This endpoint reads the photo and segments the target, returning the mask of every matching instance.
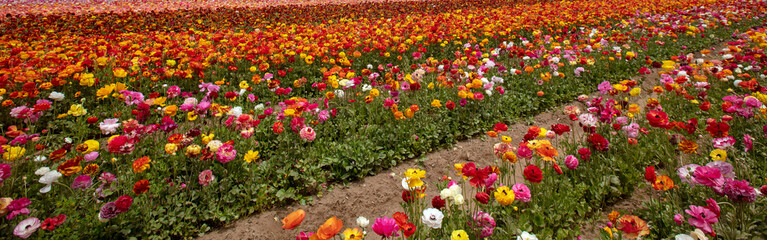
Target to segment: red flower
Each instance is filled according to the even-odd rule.
[[[530,164],[532,165],[529,165],[524,169],[523,174],[525,177],[525,179],[531,182],[536,183],[540,183],[542,179],[542,172],[540,168],[535,165]]]
[[[87,123],[89,124],[93,124],[97,122],[98,122],[98,118],[96,117],[90,117],[88,118],[87,119]]]
[[[654,166],[649,166],[645,168],[645,172],[644,176],[645,180],[651,183],[654,183],[656,179],[656,174]]]
[[[145,193],[149,188],[149,181],[145,179],[144,179],[135,183],[133,189],[134,194],[139,195]]]
[[[128,211],[133,202],[133,198],[127,195],[122,195],[124,196],[120,196],[115,202],[118,212],[120,212],[120,213]]]
[[[62,224],[66,221],[66,215],[62,214],[61,214],[56,217],[52,218],[48,218],[44,220],[41,227],[42,229],[50,231],[54,230],[56,227]]]
[[[717,138],[725,137],[729,135],[728,132],[730,128],[730,127],[727,123],[721,122],[713,122],[708,124],[707,128],[705,129],[708,133],[709,132],[712,137]]]
[[[553,166],[554,170],[559,174],[563,174],[563,172],[558,164],[554,163]]]
[[[571,130],[569,127],[569,126],[561,124],[556,124],[551,126],[552,131],[554,131],[557,135],[561,135],[565,133],[570,132]]]
[[[404,224],[399,224],[400,228],[405,236],[405,237],[409,237],[413,235],[415,232],[416,228],[414,224],[412,223],[406,223]]]
[[[508,126],[506,124],[502,123],[496,123],[494,127],[494,131],[499,132],[503,132],[508,130]]]
[[[595,134],[590,135],[588,140],[591,146],[597,150],[601,151],[605,151],[609,150],[609,144],[608,140],[607,140],[599,134],[595,133]]]
[[[479,192],[475,195],[475,199],[480,202],[480,203],[485,204],[489,203],[489,195],[487,193],[483,192]]]
[[[413,197],[410,191],[404,190],[403,190],[402,194],[402,198],[404,202],[408,203],[412,203],[413,201]]]
[[[274,133],[279,134],[283,132],[284,131],[283,124],[282,122],[275,122],[272,127],[274,132]]]
[[[443,200],[440,196],[436,196],[432,199],[432,203],[431,201],[433,207],[440,210],[445,207],[446,203],[444,199]]]
[[[445,105],[446,108],[450,110],[453,110],[455,107],[455,103],[452,101],[448,101]]]
[[[666,113],[661,111],[651,110],[646,114],[646,118],[647,118],[651,126],[661,128],[667,128],[669,121],[668,117]]]
[[[409,218],[405,213],[399,212],[395,212],[397,213],[394,213],[393,217],[396,221],[399,226],[402,226],[408,223]]]
[[[580,158],[586,161],[590,160],[591,152],[588,148],[580,148],[578,151],[578,154],[582,157]]]
[[[706,101],[702,103],[699,106],[700,110],[704,111],[708,111],[711,107],[711,103],[708,101]]]

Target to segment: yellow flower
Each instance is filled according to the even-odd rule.
[[[544,138],[546,137],[546,133],[548,130],[544,128],[540,128],[540,129],[539,133],[538,138]],[[548,142],[548,140],[543,140],[546,141]]]
[[[503,160],[507,161],[511,163],[515,163],[518,161],[518,157],[516,155],[513,151],[508,151],[504,153],[502,157],[503,159]]]
[[[352,228],[348,228],[341,234],[343,234],[345,238],[343,239],[348,240],[359,240],[363,239],[364,235],[358,228],[350,229]]]
[[[499,204],[503,205],[504,206],[510,205],[515,199],[515,195],[513,191],[506,186],[502,186],[504,187],[499,187],[494,194],[494,196]]]
[[[710,157],[715,161],[725,161],[727,157],[727,152],[721,149],[715,149],[710,153]]]
[[[431,106],[437,108],[442,106],[440,101],[436,99],[435,99],[431,102]]]
[[[98,89],[96,94],[98,99],[104,99],[107,97],[115,90],[116,86],[115,84],[110,84]]]
[[[95,83],[95,79],[93,74],[82,74],[80,77],[79,85],[84,86],[92,87]]]
[[[452,232],[451,236],[451,240],[469,240],[468,234],[463,230],[456,230]]]
[[[164,147],[164,149],[167,154],[176,155],[176,151],[178,150],[178,146],[176,144],[172,143],[167,143]]]
[[[194,112],[191,111],[187,113],[187,117],[188,121],[193,121],[197,119],[198,117],[199,116],[194,113]]]
[[[641,94],[641,88],[637,87],[635,88],[634,88],[628,93],[632,96],[639,96],[637,95]]]
[[[94,140],[88,140],[83,143],[83,144],[87,145],[88,148],[82,153],[89,153],[94,151],[98,151],[100,149],[100,145],[98,141]]]
[[[380,93],[378,89],[374,89],[370,90],[370,95],[374,97],[380,96],[379,95]]]
[[[247,89],[249,86],[250,85],[246,82],[248,81],[241,81],[239,84],[240,89]]]
[[[512,138],[507,136],[502,136],[501,139],[503,143],[507,143],[507,144],[511,142],[512,140]]]
[[[202,141],[203,145],[207,145],[215,136],[216,135],[212,132],[208,134],[202,134]]]
[[[189,157],[199,155],[201,151],[201,147],[198,145],[194,144],[189,146],[187,146],[185,151],[185,155]]]
[[[170,67],[174,67],[176,65],[176,61],[174,60],[166,60],[166,65]]]
[[[77,105],[71,105],[69,111],[68,110],[67,114],[70,115],[77,117],[87,114],[87,110],[80,104],[75,104]]]
[[[171,116],[169,117],[175,116],[178,110],[178,106],[174,105],[170,105],[166,107],[165,107],[163,111],[163,115],[166,116]]]
[[[7,161],[14,161],[18,159],[22,156],[23,156],[26,151],[26,149],[22,147],[14,146],[12,147],[8,145],[4,145],[3,148],[5,151],[2,155],[3,159]]]
[[[412,188],[419,187],[423,186],[424,182],[420,179],[425,177],[425,172],[424,170],[416,169],[409,169],[405,172],[404,176],[409,179],[407,179],[408,187]]]
[[[118,78],[123,78],[127,76],[127,71],[125,69],[121,68],[114,68],[113,71],[114,76]]]
[[[247,163],[250,163],[254,161],[259,159],[259,151],[254,151],[250,150],[245,154],[244,159]]]

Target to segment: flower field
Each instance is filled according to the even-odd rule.
[[[309,204],[330,185],[360,179],[470,137],[484,135],[499,142],[494,149],[497,165],[455,164],[456,173],[437,183],[424,183],[425,171],[414,168],[403,173],[402,211],[392,216],[358,219],[359,228],[332,217],[320,226],[300,225],[306,214],[298,211],[284,218],[284,229],[312,228],[317,230],[296,231],[297,239],[358,239],[377,236],[423,239],[575,239],[582,234],[576,227],[606,206],[650,184],[652,199],[634,213],[613,213],[604,225],[603,238],[749,239],[766,237],[764,197],[758,187],[767,184],[767,109],[765,38],[766,1],[633,0],[559,1],[454,0],[450,1],[337,1],[321,4],[316,1],[144,1],[79,2],[75,1],[28,1],[0,6],[0,109],[2,113],[0,180],[0,233],[3,238],[79,239],[124,238],[154,239],[192,238],[250,214],[288,203]],[[532,126],[524,136],[506,136],[507,125],[578,99],[583,103],[563,108],[569,118],[551,126]],[[643,90],[633,76],[659,76],[658,86]],[[440,190],[439,196],[423,196],[427,185]],[[723,48],[709,48],[724,42]]]

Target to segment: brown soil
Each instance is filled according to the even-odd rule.
[[[351,183],[346,186],[338,186],[324,193],[310,205],[304,206],[297,204],[287,207],[271,209],[259,214],[242,219],[200,237],[201,240],[248,239],[293,239],[301,231],[313,232],[327,219],[335,216],[344,222],[344,228],[356,225],[356,217],[363,216],[372,222],[376,217],[391,216],[398,211],[402,211],[401,202],[402,187],[401,182],[402,173],[409,168],[419,168],[427,171],[426,183],[437,183],[444,175],[456,177],[452,166],[456,163],[474,162],[479,166],[486,166],[495,163],[496,159],[493,153],[493,145],[499,141],[484,136],[460,142],[451,149],[440,150],[426,155],[425,160],[421,163],[416,160],[408,160],[391,169]],[[584,239],[599,239],[601,228],[606,225],[608,213],[614,210],[626,214],[641,207],[642,203],[648,200],[651,190],[647,187],[640,187],[630,198],[624,199],[603,210],[597,222],[586,223],[581,227]],[[660,77],[656,69],[651,74],[635,77],[634,81],[642,79],[642,96],[632,103],[643,105],[649,97],[658,97],[652,91],[652,87],[657,85]],[[569,118],[559,108],[534,116],[534,125],[546,128],[556,123],[569,122]],[[293,230],[283,230],[281,220],[291,212],[300,209],[306,210],[306,217],[302,224]],[[513,144],[518,144],[530,125],[518,123],[509,125],[509,131],[502,134],[515,138]],[[438,194],[438,189],[432,187],[427,190],[427,200]],[[519,170],[515,177],[517,181],[524,181]],[[368,234],[367,239],[380,239],[376,234]],[[583,130],[574,127],[574,134],[581,135]],[[583,103],[573,102],[565,105],[577,105],[583,109]],[[714,52],[722,49],[725,45],[716,45]],[[712,59],[710,55],[705,59]],[[697,53],[695,57],[701,57]]]

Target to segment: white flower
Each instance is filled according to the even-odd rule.
[[[456,184],[454,185],[449,187],[449,189],[452,193],[450,194],[453,196],[460,195],[462,192],[462,190],[460,186]]]
[[[241,96],[248,90],[246,89],[240,89],[239,93],[237,94],[240,96]]]
[[[67,137],[66,136],[65,141],[66,143],[70,143],[71,144],[73,140],[71,138]]]
[[[41,162],[47,160],[47,157],[39,155],[35,157],[34,160],[36,162]]]
[[[260,111],[264,109],[265,108],[264,104],[259,104],[255,106],[254,109],[256,111]]]
[[[337,90],[334,92],[336,96],[336,97],[340,98],[344,98],[345,94],[344,91],[339,89],[340,90]]]
[[[364,84],[362,87],[362,91],[364,92],[372,90],[372,86],[367,84]]]
[[[207,143],[209,144],[205,145],[213,152],[216,152],[223,144],[220,140],[213,140]]]
[[[679,234],[675,236],[675,240],[695,240],[692,237],[686,234]]]
[[[421,218],[422,222],[426,225],[432,228],[437,229],[441,228],[442,220],[444,216],[442,212],[437,209],[433,208],[428,208],[423,211],[423,215]]]
[[[538,240],[538,238],[533,234],[527,233],[529,232],[524,231],[521,235],[517,237],[517,240]]]
[[[39,192],[42,193],[46,193],[50,191],[51,189],[51,184],[58,181],[58,179],[63,175],[56,170],[52,170],[54,171],[49,171],[45,172],[39,180],[39,182],[46,185],[46,186],[40,189]],[[46,166],[45,169],[41,168],[36,171],[36,174],[43,171],[48,170]]]
[[[462,194],[458,194],[453,197],[453,203],[456,205],[462,205],[464,202],[464,198]]]
[[[35,171],[36,176],[37,175],[41,175],[40,176],[44,175],[51,170],[47,167],[42,167]]]
[[[53,91],[55,92],[51,92],[48,97],[49,98],[56,101],[62,101],[65,97],[66,96],[62,93],[58,92]]]
[[[193,105],[197,105],[198,104],[198,100],[196,98],[190,97],[185,99],[183,104]]]
[[[110,134],[115,133],[120,126],[119,119],[117,118],[113,118],[109,119],[105,119],[103,122],[99,123],[99,127],[102,132],[102,134]]]
[[[448,188],[446,188],[442,190],[441,189],[440,196],[442,199],[447,199],[451,197],[452,197],[452,193]]]
[[[361,216],[357,218],[356,222],[360,227],[364,228],[368,226],[369,224],[369,220],[362,216]]]
[[[238,117],[243,114],[243,110],[242,107],[238,106],[237,107],[233,107],[227,114],[228,115]]]

